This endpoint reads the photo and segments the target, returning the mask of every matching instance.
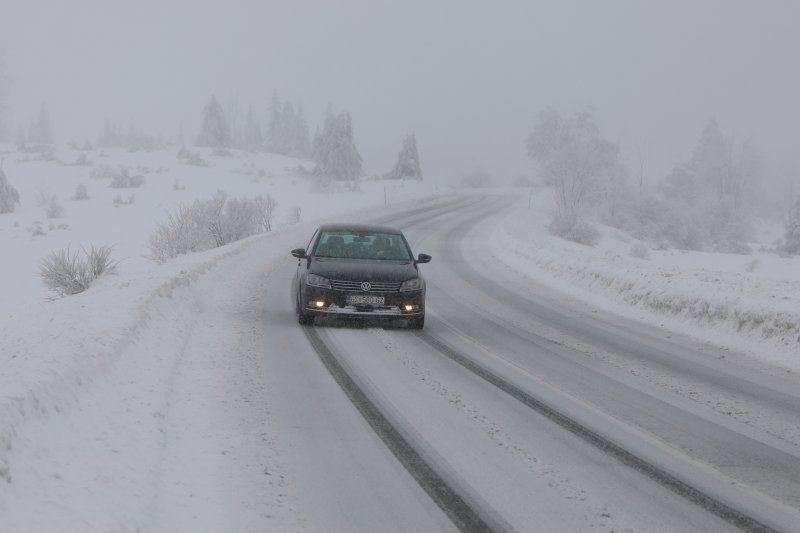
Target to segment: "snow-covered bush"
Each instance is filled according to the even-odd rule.
[[[203,201],[199,200],[188,206],[180,206],[175,213],[167,212],[167,219],[159,225],[149,238],[149,258],[155,262],[162,263],[176,256],[221,246],[271,228],[272,214],[276,204],[270,196],[251,199],[229,199],[224,192],[218,191],[213,198]]]
[[[104,246],[97,248],[93,247],[87,252],[84,248],[82,257],[78,252],[71,252],[68,248],[52,252],[42,261],[39,274],[48,289],[61,296],[76,294],[85,291],[96,278],[113,270],[118,263],[110,258],[112,247]]]
[[[135,175],[130,175],[130,171],[125,167],[121,167],[118,172],[113,178],[109,186],[111,188],[137,188],[145,183],[145,177],[139,174]]]
[[[124,205],[131,205],[135,203],[135,195],[131,194],[127,198],[123,198],[121,195],[117,195],[113,198],[112,202],[115,207],[118,207]]]
[[[708,239],[707,231],[703,220],[692,207],[682,199],[657,195],[649,195],[633,199],[622,205],[609,223],[626,231],[637,238],[663,249],[672,247],[689,250],[702,250]]]
[[[51,196],[50,201],[45,208],[45,213],[48,219],[58,218],[64,216],[65,212],[64,208],[59,201],[55,196]]]
[[[722,200],[708,202],[703,211],[703,217],[712,249],[717,252],[747,254],[753,252],[747,242],[751,233],[750,223],[749,219],[741,209],[736,209],[731,199],[727,198]]]
[[[19,205],[19,192],[12,186],[8,182],[4,171],[0,167],[0,214],[14,212],[16,205]]]
[[[73,200],[86,200],[90,199],[85,185],[81,183],[76,188],[75,192],[73,196]]]
[[[583,220],[576,219],[574,213],[565,213],[557,210],[552,215],[548,228],[551,234],[561,237],[564,239],[589,246],[593,246],[598,242],[600,235],[598,231],[589,223]]]
[[[277,203],[273,197],[269,194],[265,197],[260,195],[254,198],[253,202],[255,203],[256,209],[256,215],[260,231],[265,232],[271,231],[274,213]]]
[[[204,167],[207,166],[207,162],[201,157],[199,153],[190,151],[183,146],[178,152],[177,156],[179,160],[183,161],[188,165]]]

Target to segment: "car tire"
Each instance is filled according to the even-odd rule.
[[[410,329],[419,330],[423,329],[424,325],[424,321],[425,317],[423,316],[411,318],[407,320],[407,327]]]
[[[298,323],[301,325],[312,325],[314,322],[314,316],[303,312],[302,308],[301,308],[300,304],[299,293],[296,302],[296,311],[298,318]]]

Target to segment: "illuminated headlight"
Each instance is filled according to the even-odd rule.
[[[423,287],[423,282],[421,278],[413,278],[402,283],[400,287],[400,291],[408,291],[421,290]]]
[[[312,286],[326,288],[330,289],[331,287],[330,281],[326,278],[315,274],[308,274],[306,277],[306,281],[307,285]]]

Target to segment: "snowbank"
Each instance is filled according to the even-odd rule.
[[[530,277],[604,308],[734,349],[746,351],[758,358],[793,369],[800,369],[800,258],[784,258],[761,252],[749,256],[695,252],[650,250],[650,260],[633,257],[630,252],[636,240],[613,228],[600,227],[602,238],[596,247],[583,246],[551,236],[546,229],[552,198],[546,189],[535,192],[531,208],[521,205],[496,228],[493,241],[494,253],[503,262]]]

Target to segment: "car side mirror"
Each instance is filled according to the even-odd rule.
[[[432,258],[430,255],[426,254],[420,253],[416,261],[417,264],[429,263],[430,262]]]
[[[291,251],[291,255],[299,259],[307,258],[306,251],[305,249],[301,248],[296,248],[298,249],[294,249]]]

